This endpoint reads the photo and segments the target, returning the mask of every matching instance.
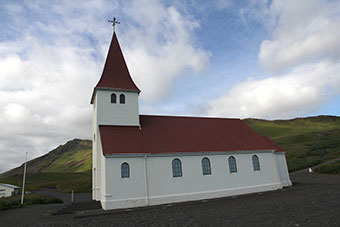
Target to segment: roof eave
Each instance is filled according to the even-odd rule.
[[[264,153],[271,153],[276,152],[276,150],[270,149],[256,149],[252,150],[233,150],[227,151],[229,150],[221,151],[204,151],[176,152],[161,152],[157,153],[143,152],[128,153],[128,152],[121,153],[113,152],[104,152],[104,149],[102,154],[106,157],[110,157],[117,156],[117,157],[122,156],[141,157],[139,156],[190,156],[211,155],[224,155],[229,154],[227,155],[234,154],[243,154]]]

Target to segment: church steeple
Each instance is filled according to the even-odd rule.
[[[94,89],[93,94],[91,100],[91,104],[93,103],[96,92],[99,89],[105,89],[120,90],[140,92],[139,88],[136,85],[132,79],[129,72],[121,50],[115,31],[113,35],[107,56],[102,75],[99,81]]]
[[[115,33],[113,33],[111,42],[102,74],[100,79],[93,91],[91,102],[94,106],[94,125],[110,125],[133,126],[139,126],[139,102],[138,100],[140,91],[133,81],[130,75]],[[98,132],[94,132],[95,135]]]

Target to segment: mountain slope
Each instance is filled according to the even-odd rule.
[[[54,188],[56,191],[69,193],[72,191],[77,192],[91,192],[92,176],[91,170],[92,162],[92,141],[86,140],[74,139],[63,145],[61,145],[47,154],[27,162],[26,190],[30,191],[42,188]],[[22,185],[23,171],[23,164],[21,166],[8,171],[0,175],[0,182],[21,186]]]
[[[92,141],[86,140],[75,139],[67,142],[66,144],[58,146],[58,147],[46,154],[37,158],[27,162],[27,173],[79,173],[86,172],[91,170],[92,162]],[[11,175],[22,174],[23,169],[23,165],[18,167],[1,174],[2,177],[13,176]]]
[[[260,135],[264,135],[269,137],[286,150],[286,154],[289,170],[292,171],[304,168],[318,164],[324,161],[340,157],[340,117],[332,116],[316,116],[318,117],[299,118],[288,120],[275,120],[271,121],[256,119],[245,119],[244,122],[245,122]]]

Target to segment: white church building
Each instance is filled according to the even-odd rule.
[[[92,94],[91,103],[93,107],[93,199],[101,202],[103,209],[112,209],[136,207],[215,198],[280,189],[291,185],[286,162],[284,150],[268,138],[260,136],[239,119],[142,115],[139,114],[139,97],[140,91],[131,78],[115,33],[114,32],[102,75]]]

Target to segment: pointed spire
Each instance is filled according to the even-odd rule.
[[[109,49],[104,67],[102,75],[98,83],[95,88],[92,99],[91,98],[91,103],[93,103],[93,100],[96,90],[101,88],[105,88],[121,90],[135,91],[139,93],[140,91],[133,81],[130,75],[125,61],[122,52],[115,32],[114,32]]]

